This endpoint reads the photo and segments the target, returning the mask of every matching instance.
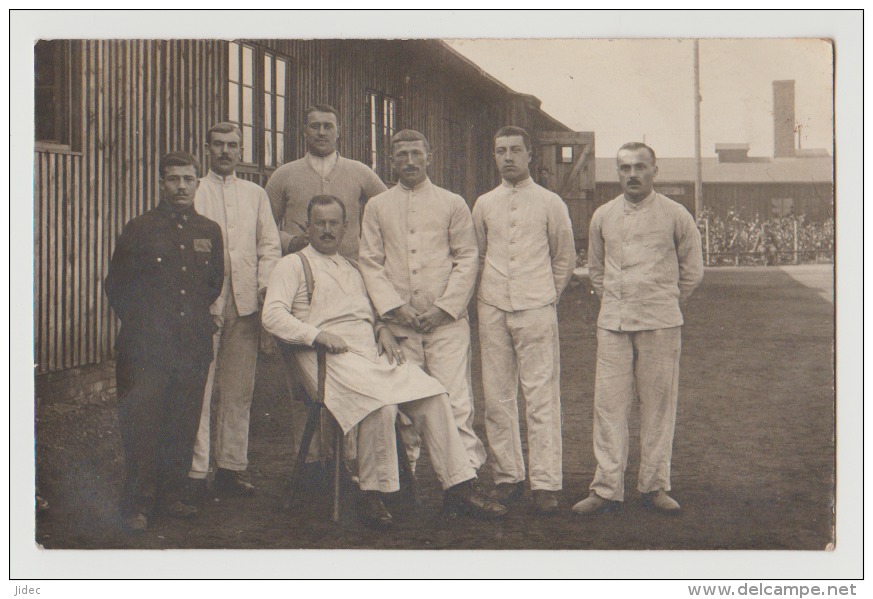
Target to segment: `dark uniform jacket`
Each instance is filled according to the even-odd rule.
[[[222,235],[219,225],[196,212],[192,207],[175,212],[166,200],[156,208],[132,220],[125,226],[111,261],[109,273],[105,281],[105,291],[122,325],[117,342],[118,360],[139,365],[146,359],[156,366],[202,367],[209,364],[213,356],[212,335],[217,329],[208,308],[221,292],[224,274],[224,257]]]

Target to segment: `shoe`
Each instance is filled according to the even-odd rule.
[[[222,468],[218,468],[215,475],[214,484],[216,492],[227,497],[246,497],[254,495],[255,491],[255,487],[250,483],[244,480],[240,472],[235,471]]]
[[[195,506],[187,504],[180,500],[177,500],[161,505],[160,512],[164,515],[176,518],[184,519],[189,518],[197,514],[199,511]]]
[[[524,495],[524,481],[513,483],[503,483],[497,484],[493,490],[488,495],[492,501],[505,505],[516,502],[522,499]]]
[[[504,518],[507,514],[506,506],[491,500],[473,484],[472,479],[450,487],[445,491],[443,512],[450,516],[462,514],[482,519],[495,519]]]
[[[382,500],[381,493],[376,491],[362,491],[360,499],[358,503],[358,512],[361,519],[368,525],[374,528],[381,529],[391,528],[393,521],[392,517],[385,506]]]
[[[602,498],[592,491],[587,498],[575,504],[572,508],[572,512],[577,515],[585,516],[589,516],[602,513],[608,513],[618,511],[621,506],[621,502]]]
[[[184,502],[190,505],[201,506],[205,501],[208,490],[208,482],[206,478],[201,479],[189,478],[186,479],[184,487]]]
[[[147,530],[148,522],[146,515],[143,513],[139,512],[132,515],[128,516],[125,523],[128,530],[133,533],[141,533]]]
[[[540,490],[533,490],[534,509],[539,515],[548,516],[556,515],[559,512],[558,491]]]
[[[673,499],[663,490],[642,494],[642,500],[644,507],[656,511],[668,514],[678,514],[680,511],[680,504]]]

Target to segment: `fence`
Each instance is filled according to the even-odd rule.
[[[703,209],[698,225],[702,237],[704,262],[708,266],[767,265],[813,263],[832,263],[834,259],[834,220],[829,219],[821,223],[807,223],[803,215],[763,220],[756,217],[750,220],[743,220],[737,211],[730,211],[725,219],[705,209]],[[577,266],[587,265],[587,248],[581,248],[577,255]]]
[[[709,266],[762,264],[766,265],[834,262],[834,223],[832,218],[822,223],[807,223],[803,215],[765,220],[758,219],[743,220],[737,212],[731,210],[725,219],[704,209],[698,222],[702,239],[705,264]]]

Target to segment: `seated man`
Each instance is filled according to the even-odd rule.
[[[486,499],[473,483],[476,476],[456,427],[446,391],[440,383],[406,360],[390,329],[375,322],[375,312],[367,294],[363,279],[354,265],[338,253],[348,224],[344,205],[334,196],[321,195],[312,198],[307,209],[307,231],[311,246],[280,260],[270,277],[262,318],[265,329],[285,342],[324,348],[328,351],[325,402],[345,434],[358,424],[358,471],[362,493],[361,514],[367,523],[381,527],[391,525],[391,517],[382,500],[382,494],[399,490],[399,477],[394,424],[398,408],[409,417],[423,438],[438,478],[445,492],[446,510],[487,518],[504,517],[506,508]],[[315,351],[300,351],[297,358],[309,386],[313,388],[317,368]],[[313,289],[310,299],[304,267],[304,258],[312,273]]]

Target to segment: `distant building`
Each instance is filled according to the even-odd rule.
[[[748,157],[749,145],[744,143],[720,143],[715,146],[716,158],[704,158],[702,162],[703,204],[705,208],[723,216],[731,209],[738,209],[745,218],[765,218],[803,214],[812,221],[821,221],[834,216],[834,160],[824,149],[799,149],[795,147],[794,100],[794,81],[774,81],[774,157]],[[658,157],[659,173],[655,181],[655,189],[687,207],[694,215],[696,167],[694,158],[680,158]],[[605,203],[621,193],[614,157],[601,157],[596,160],[597,204]]]

